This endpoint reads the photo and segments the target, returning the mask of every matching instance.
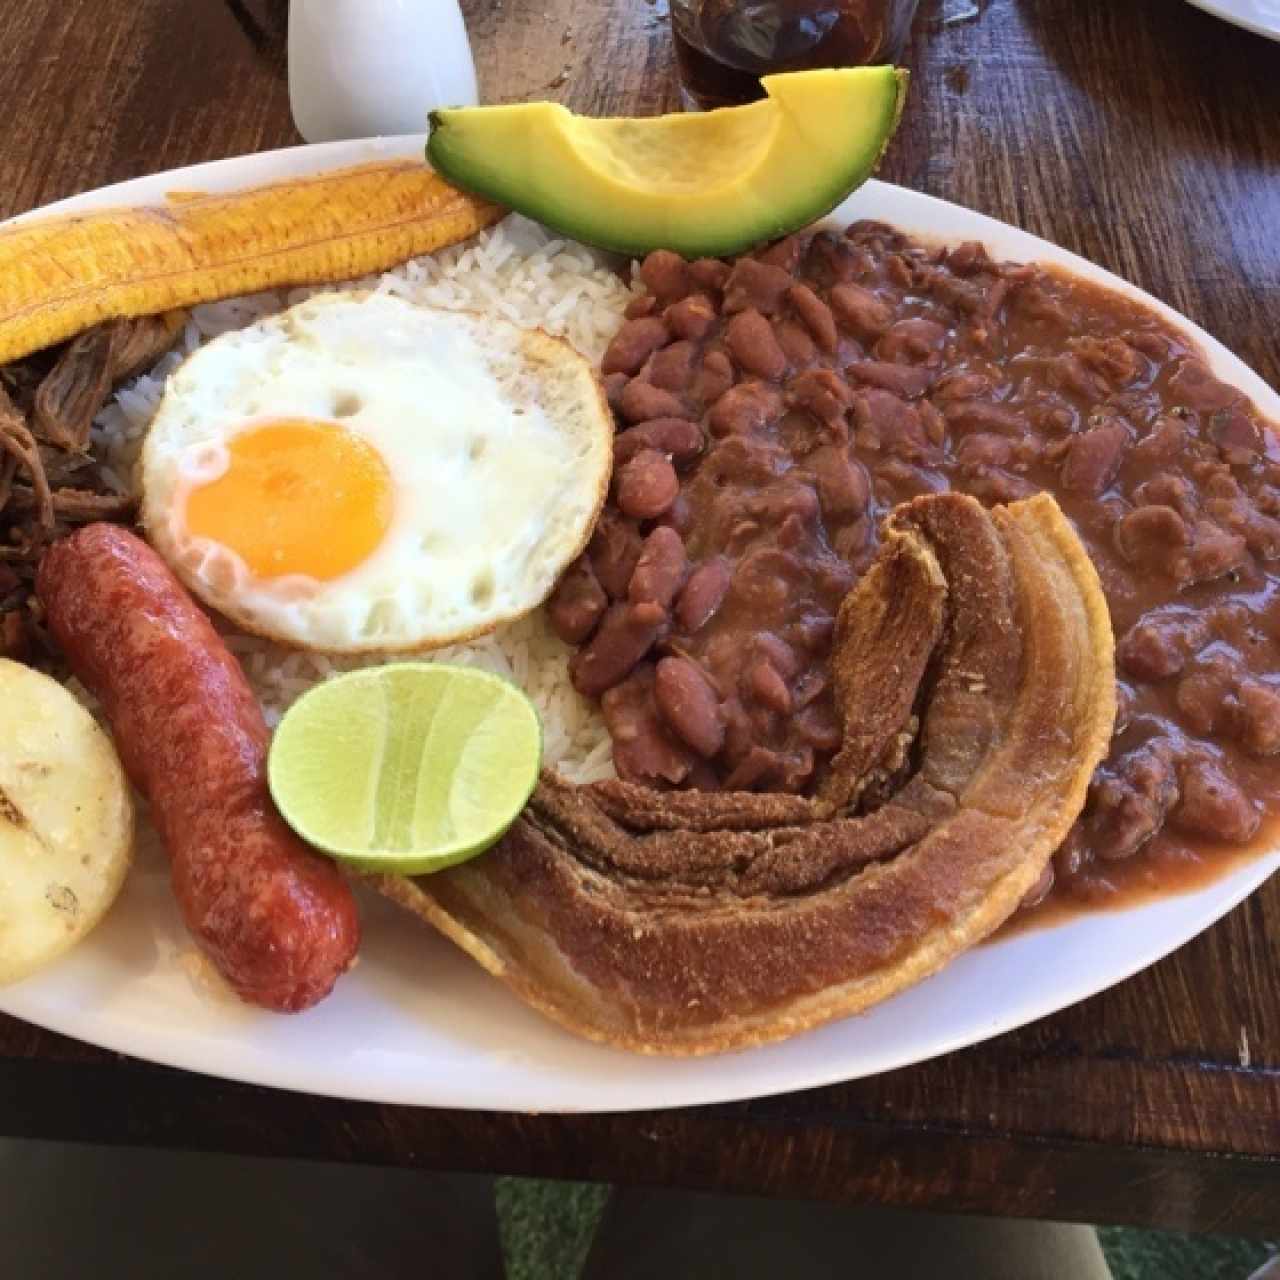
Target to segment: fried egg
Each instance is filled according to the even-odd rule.
[[[429,308],[386,294],[337,293],[318,296],[204,345],[169,378],[139,462],[143,522],[154,545],[193,594],[243,628],[303,648],[350,652],[428,649],[475,636],[537,607],[585,544],[599,511],[610,475],[613,423],[595,372],[567,343],[488,315]]]

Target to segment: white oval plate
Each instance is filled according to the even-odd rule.
[[[1280,40],[1280,0],[1189,0],[1190,3],[1210,14],[1239,27],[1274,40]]]
[[[366,936],[359,965],[318,1008],[292,1018],[253,1011],[201,986],[161,865],[138,865],[108,919],[77,950],[35,977],[0,991],[0,1011],[115,1051],[197,1072],[324,1095],[391,1103],[522,1111],[587,1112],[673,1107],[770,1095],[874,1074],[959,1049],[1047,1015],[1121,981],[1172,951],[1220,918],[1280,867],[1278,849],[1199,890],[1122,912],[1093,914],[979,947],[930,980],[868,1012],[780,1044],[708,1059],[673,1060],[635,1056],[581,1041],[529,1010],[455,948],[389,904],[369,896],[362,903]],[[1145,301],[1199,337],[1217,374],[1247,392],[1264,412],[1280,422],[1280,396],[1218,343],[1142,292],[1078,257],[1003,223],[932,198],[873,180],[831,215],[833,223],[873,216],[928,238],[983,240],[998,258],[1050,261]],[[236,158],[131,181],[64,201],[41,213],[160,201],[169,190],[227,190],[394,154],[421,154],[421,137],[324,144]]]

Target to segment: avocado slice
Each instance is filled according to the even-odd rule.
[[[655,248],[673,249],[687,257],[728,255],[795,230],[824,215],[871,175],[900,118],[909,74],[890,66],[804,71],[763,77],[766,98],[740,107],[646,118],[586,119],[555,103],[446,109],[431,113],[427,160],[453,184],[506,205],[582,242],[639,256]]]

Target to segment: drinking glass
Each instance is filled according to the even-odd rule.
[[[894,63],[901,56],[919,0],[670,0],[673,37],[683,100],[690,109],[706,109],[751,101],[764,95],[759,80],[762,75],[803,69]]]

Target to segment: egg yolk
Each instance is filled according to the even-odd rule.
[[[363,562],[384,538],[392,513],[392,482],[382,456],[366,441],[341,426],[320,420],[275,420],[234,435],[229,443],[230,464],[221,476],[190,491],[185,510],[188,533],[220,543],[240,556],[256,577],[304,575],[321,580],[335,579]]]

